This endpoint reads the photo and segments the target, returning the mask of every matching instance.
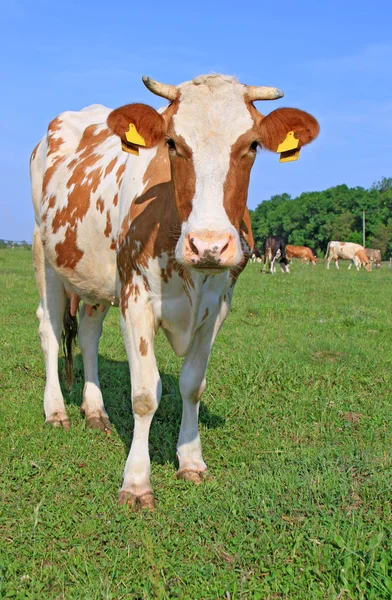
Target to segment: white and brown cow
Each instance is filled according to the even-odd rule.
[[[143,104],[129,104],[115,110],[96,104],[77,112],[65,112],[51,122],[47,134],[34,150],[31,161],[32,194],[35,212],[34,263],[41,301],[37,313],[46,367],[44,406],[46,421],[67,428],[69,423],[58,378],[58,355],[63,323],[70,320],[68,294],[71,298],[71,314],[75,313],[79,299],[85,301],[80,311],[79,339],[85,374],[82,408],[89,426],[110,430],[100,388],[97,364],[98,345],[105,316],[110,306],[120,306],[121,324],[131,372],[134,436],[125,468],[119,502],[153,507],[148,441],[150,425],[161,398],[161,382],[154,353],[154,337],[161,326],[176,354],[186,357],[179,376],[183,410],[177,449],[179,477],[197,482],[206,469],[198,429],[198,414],[212,344],[229,310],[235,282],[245,265],[253,240],[246,202],[250,172],[259,146],[274,152],[292,131],[300,147],[312,141],[320,131],[316,120],[307,113],[291,108],[277,109],[264,118],[253,105],[254,100],[273,100],[283,95],[277,88],[249,87],[228,76],[209,75],[196,78],[177,87],[142,78],[150,91],[171,101],[160,113]]]
[[[292,258],[301,258],[303,263],[311,263],[315,266],[317,263],[317,258],[314,253],[309,247],[292,245],[286,244],[286,253],[288,260],[292,261]]]
[[[348,260],[352,261],[349,266],[349,270],[353,263],[358,271],[364,264],[365,269],[369,271],[371,270],[370,262],[363,247],[359,244],[348,242],[331,241],[328,245],[324,261],[327,259],[327,268],[329,269],[331,260],[335,261],[337,269],[339,269],[339,265],[338,263],[339,259]]]

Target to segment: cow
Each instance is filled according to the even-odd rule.
[[[264,240],[263,249],[263,259],[264,265],[262,269],[262,273],[269,272],[272,274],[276,272],[275,260],[279,259],[281,271],[289,273],[289,261],[286,255],[286,245],[283,239],[278,236],[269,236]]]
[[[376,268],[380,268],[382,263],[381,251],[378,249],[365,248],[365,252],[370,261],[371,265],[373,264]]]
[[[261,263],[262,261],[262,256],[259,250],[255,244],[253,248],[251,251],[251,256],[250,260],[254,263],[257,262]]]
[[[331,260],[334,260],[338,270],[340,265],[338,263],[339,259],[350,260],[352,261],[349,266],[349,270],[353,263],[358,271],[363,264],[367,271],[371,270],[370,262],[363,247],[359,244],[348,242],[331,241],[328,245],[324,261],[327,259],[327,269],[329,269]]]
[[[124,471],[118,503],[149,509],[154,507],[148,444],[150,425],[159,403],[162,387],[154,352],[154,337],[161,327],[175,353],[184,358],[179,381],[183,410],[177,447],[178,477],[199,484],[207,467],[203,459],[198,424],[199,402],[206,386],[206,371],[213,342],[228,313],[235,284],[254,245],[249,214],[246,205],[250,172],[259,146],[275,152],[289,134],[300,147],[312,141],[320,131],[316,119],[299,109],[281,108],[264,117],[252,104],[257,100],[273,100],[284,95],[278,88],[245,85],[226,75],[206,75],[176,86],[142,78],[149,91],[170,101],[160,112],[145,104],[129,104],[113,110],[99,104],[61,114],[50,123],[48,130],[31,155],[31,179],[35,221],[33,258],[40,299],[37,315],[46,368],[44,410],[46,422],[66,428],[70,426],[58,377],[58,355],[63,326],[67,361],[71,373],[71,351],[78,301],[84,301],[79,313],[79,341],[84,366],[85,382],[81,408],[88,426],[111,432],[99,384],[97,358],[102,325],[110,306],[118,306],[131,376],[131,396],[134,419],[134,435]]]
[[[317,258],[313,250],[308,247],[304,246],[289,245],[289,243],[286,247],[286,254],[289,261],[293,258],[301,258],[303,263],[311,263],[315,266],[317,263]]]

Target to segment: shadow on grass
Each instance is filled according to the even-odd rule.
[[[129,365],[127,361],[118,361],[108,360],[100,354],[99,359],[99,371],[101,388],[105,405],[111,424],[117,432],[124,445],[125,453],[128,454],[132,439],[133,421],[131,402]],[[152,461],[158,464],[164,464],[168,462],[176,466],[176,445],[180,427],[182,411],[182,403],[178,383],[178,378],[160,371],[162,383],[162,396],[160,404],[152,423],[149,439],[150,456]],[[74,375],[72,388],[67,387],[62,376],[62,389],[66,405],[81,406],[84,382],[84,374],[81,354],[77,354],[74,358]],[[211,413],[205,404],[201,401],[199,417],[199,423],[210,429],[220,428],[225,422],[224,418]],[[60,373],[64,374],[64,360],[60,359]]]

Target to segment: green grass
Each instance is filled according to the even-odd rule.
[[[83,382],[80,355],[76,356],[75,384],[71,391],[63,388],[72,429],[68,432],[43,426],[42,405],[45,377],[35,315],[38,298],[29,251],[0,251],[1,298],[0,341],[1,402],[0,411],[1,518],[0,537],[2,577],[1,594],[7,598],[124,599],[128,598],[235,599],[383,599],[392,597],[391,537],[391,401],[392,397],[391,330],[392,271],[385,267],[373,273],[348,271],[344,262],[340,272],[295,264],[290,275],[260,275],[260,265],[249,265],[237,284],[232,310],[213,349],[200,419],[204,457],[211,471],[201,487],[176,480],[175,447],[181,412],[178,378],[181,361],[173,355],[162,335],[158,335],[156,352],[163,380],[163,398],[151,430],[152,481],[158,503],[154,514],[138,513],[117,505],[117,496],[132,430],[128,368],[115,309],[109,314],[100,346],[101,383],[114,433],[111,439],[85,428],[80,410]]]

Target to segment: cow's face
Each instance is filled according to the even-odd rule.
[[[306,113],[293,109],[279,109],[264,118],[253,106],[252,100],[278,98],[284,94],[275,88],[256,88],[243,85],[233,78],[216,75],[200,77],[176,87],[157,83],[145,78],[145,83],[150,90],[169,99],[171,103],[161,115],[145,105],[129,105],[112,112],[108,120],[109,126],[124,139],[124,131],[132,122],[145,140],[146,146],[154,145],[164,138],[168,149],[174,186],[177,211],[181,227],[181,233],[176,246],[176,259],[186,266],[211,273],[237,266],[243,261],[243,251],[240,239],[240,230],[245,211],[250,173],[259,146],[274,151],[285,139],[289,131],[293,131],[301,146],[310,142],[317,136],[319,128],[316,120]],[[122,118],[122,126],[117,125]]]

